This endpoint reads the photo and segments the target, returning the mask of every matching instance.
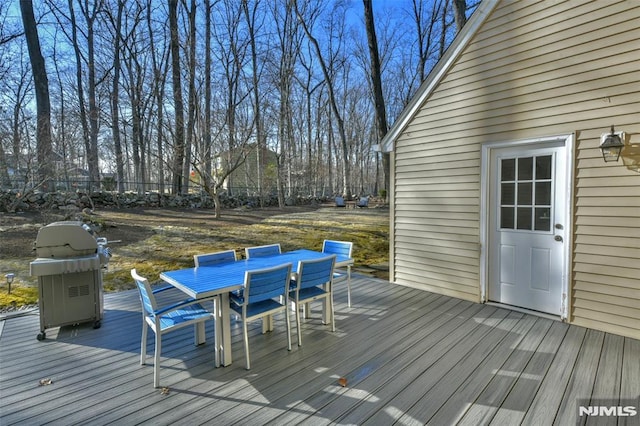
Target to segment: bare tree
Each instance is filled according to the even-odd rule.
[[[89,171],[90,187],[99,189],[100,183],[98,149],[99,115],[99,108],[97,100],[97,84],[95,54],[95,45],[94,41],[95,35],[94,26],[97,16],[102,10],[103,4],[103,0],[94,0],[92,5],[86,0],[83,1],[79,0],[80,9],[85,19],[87,26],[87,57],[88,79],[89,119],[90,133],[90,138],[87,153],[87,162]]]
[[[211,90],[212,90],[211,79],[211,67],[212,63],[211,46],[212,6],[210,0],[205,0],[204,6],[205,16],[205,65],[204,96],[205,100],[204,107],[204,132],[200,151],[202,158],[202,165],[203,169],[201,174],[203,178],[205,187],[210,188],[212,184],[212,158],[211,154],[212,144],[212,133],[211,129],[212,123],[211,111],[212,107]]]
[[[39,179],[41,183],[41,188],[45,191],[52,191],[53,164],[52,151],[51,122],[51,111],[47,73],[44,58],[41,52],[36,23],[31,0],[20,0],[20,7],[33,75],[37,108],[37,142],[38,172]]]
[[[158,56],[152,22],[152,0],[147,0],[147,29],[149,36],[149,44],[153,70],[153,79],[152,90],[155,101],[156,113],[156,146],[158,181],[158,189],[160,193],[164,193],[165,176],[164,173],[165,168],[164,159],[164,95],[166,79],[166,70],[168,70],[169,56],[169,46],[165,45],[161,52],[159,59]]]
[[[309,40],[314,49],[323,73],[328,91],[330,104],[332,112],[336,120],[343,156],[342,161],[343,183],[343,187],[342,191],[347,198],[351,198],[351,165],[349,159],[349,148],[345,131],[343,117],[339,107],[335,89],[336,82],[333,79],[327,62],[323,56],[318,40],[312,34],[308,22],[309,16],[305,17],[300,10],[297,0],[293,0],[297,17]],[[318,13],[317,9],[311,12],[311,16]]]
[[[382,77],[378,46],[373,13],[372,0],[363,0],[364,6],[365,24],[371,61],[370,77],[372,82],[375,111],[376,125],[378,141],[382,140],[386,134],[388,129],[387,127],[386,110],[382,86]],[[385,189],[389,189],[390,163],[388,153],[382,154]]]
[[[129,109],[131,128],[131,143],[135,180],[138,193],[145,193],[147,188],[146,182],[148,178],[148,145],[145,136],[145,119],[148,103],[152,97],[145,89],[145,83],[147,75],[147,68],[145,64],[148,50],[142,39],[140,28],[144,18],[144,8],[139,4],[134,3],[130,9],[126,21],[127,29],[122,43],[126,53],[122,61],[126,72],[123,84],[129,98]]]
[[[274,49],[274,55],[269,57],[273,60],[273,80],[277,88],[278,97],[277,116],[277,138],[279,146],[279,154],[277,158],[277,189],[279,206],[283,207],[285,203],[284,175],[286,166],[287,197],[291,195],[291,154],[292,150],[289,146],[292,142],[292,86],[295,75],[295,67],[300,47],[300,38],[292,3],[289,1],[285,1],[272,3],[271,13],[277,29],[277,49]]]
[[[111,97],[111,126],[116,158],[116,166],[118,193],[124,193],[124,157],[120,135],[119,96],[121,65],[121,60],[120,56],[122,35],[122,22],[123,12],[125,4],[125,0],[117,0],[117,10],[115,18],[110,13],[111,23],[114,29],[113,46],[113,60],[112,65],[113,73]]]
[[[426,79],[428,71],[427,67],[428,61],[432,53],[433,46],[432,42],[435,35],[435,26],[438,22],[440,13],[443,7],[444,0],[437,0],[432,3],[430,11],[425,10],[426,4],[420,0],[412,0],[412,13],[416,29],[416,35],[418,51],[418,72],[419,78],[418,85]]]
[[[59,25],[71,43],[75,55],[76,67],[76,89],[78,101],[79,118],[81,123],[89,177],[91,187],[99,187],[98,140],[99,107],[97,101],[97,81],[95,61],[94,25],[98,15],[102,10],[104,0],[97,0],[91,4],[88,0],[77,0],[82,15],[87,26],[85,30],[80,29],[76,16],[74,0],[68,0],[67,4],[68,10],[63,10],[60,2],[47,0],[48,6],[52,9]],[[85,96],[84,69],[85,62],[87,67],[87,78],[88,114]],[[78,34],[86,36],[82,43]],[[87,50],[86,56],[83,50],[86,42]],[[69,22],[69,28],[65,24],[65,20]]]
[[[185,144],[184,127],[184,109],[182,95],[181,70],[180,57],[180,46],[177,14],[178,0],[169,0],[169,11],[170,41],[172,72],[172,80],[175,122],[175,141],[174,146],[172,190],[174,194],[180,194],[182,186],[182,177],[184,161]]]
[[[213,38],[218,45],[211,50],[216,54],[216,63],[221,74],[217,81],[220,86],[218,93],[219,130],[213,138],[217,143],[210,153],[216,160],[212,171],[213,179],[203,179],[203,188],[213,197],[215,208],[215,217],[219,218],[221,214],[220,192],[226,187],[227,191],[231,195],[234,173],[243,164],[248,153],[248,142],[253,134],[252,129],[251,118],[244,114],[247,108],[240,108],[250,95],[243,85],[244,70],[246,65],[246,52],[248,48],[248,40],[240,35],[240,25],[242,21],[242,5],[233,0],[219,1],[218,15],[216,23],[213,27]],[[197,172],[202,175],[202,171],[198,167],[198,161],[193,161],[192,165],[197,168]]]
[[[192,153],[192,148],[195,136],[196,102],[196,88],[195,84],[196,64],[196,0],[191,0],[188,12],[189,30],[189,36],[187,41],[188,49],[187,55],[188,65],[188,104],[185,151],[184,155],[182,193],[187,194],[189,190],[190,173]]]
[[[263,155],[266,147],[266,143],[264,131],[264,125],[261,112],[260,81],[260,74],[257,47],[256,44],[257,33],[259,30],[258,16],[261,15],[259,7],[260,0],[254,0],[251,8],[249,7],[248,0],[242,0],[242,7],[245,17],[247,25],[250,48],[253,90],[254,121],[256,134],[256,158],[257,184],[261,205],[263,205],[263,192],[264,168],[265,162]]]

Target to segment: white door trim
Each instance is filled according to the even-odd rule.
[[[489,268],[489,211],[490,205],[489,198],[491,181],[490,176],[490,160],[492,150],[505,148],[518,147],[526,148],[527,145],[563,142],[565,147],[565,161],[567,177],[564,191],[565,199],[565,217],[563,222],[565,226],[565,243],[563,247],[562,299],[561,318],[566,320],[570,311],[569,284],[569,274],[571,262],[572,233],[574,172],[574,152],[575,134],[572,134],[514,141],[506,141],[483,144],[481,152],[481,188],[480,211],[480,297],[482,303],[487,301],[487,291]]]

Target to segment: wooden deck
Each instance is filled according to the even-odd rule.
[[[351,309],[346,306],[346,289],[336,292],[336,333],[321,324],[318,307],[303,327],[303,347],[296,346],[295,321],[292,314],[294,349],[287,352],[283,316],[276,317],[275,331],[262,335],[259,322],[252,324],[250,341],[252,370],[245,371],[240,323],[232,322],[234,364],[215,369],[211,343],[194,347],[192,329],[180,330],[165,336],[160,384],[169,388],[166,394],[152,387],[152,357],[146,366],[138,365],[141,317],[137,291],[105,295],[105,315],[101,329],[93,330],[90,324],[47,330],[47,341],[36,341],[40,318],[35,314],[0,321],[0,424],[154,424],[278,425],[303,424],[454,424],[549,424],[568,425],[588,420],[578,417],[578,404],[588,404],[592,398],[607,398],[606,405],[637,404],[640,393],[640,341],[487,305],[482,305],[390,284],[386,281],[354,276]],[[587,419],[610,424],[639,424],[640,415],[631,418],[593,417]],[[149,353],[153,354],[152,333],[149,340]],[[347,379],[344,387],[339,384],[339,378]],[[42,379],[50,379],[51,383],[40,385]]]

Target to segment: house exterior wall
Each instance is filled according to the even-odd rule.
[[[569,322],[636,338],[640,337],[640,173],[636,170],[640,159],[640,3],[634,0],[593,2],[577,1],[500,1],[394,141],[391,224],[391,281],[473,301],[481,300],[481,211],[481,149],[483,144],[574,134],[573,209],[571,264],[569,270]],[[626,145],[619,163],[604,163],[598,147],[601,133],[607,133],[612,124],[626,133]]]

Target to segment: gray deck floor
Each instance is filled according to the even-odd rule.
[[[353,308],[346,306],[346,290],[340,287],[336,294],[336,333],[331,333],[320,321],[319,305],[303,326],[303,347],[296,346],[295,321],[291,314],[294,348],[287,352],[283,316],[276,317],[275,331],[262,335],[259,321],[250,325],[251,371],[245,370],[240,323],[232,321],[234,364],[215,369],[211,343],[195,347],[191,328],[165,335],[160,383],[169,389],[165,394],[152,386],[153,333],[149,339],[149,360],[146,366],[139,365],[141,317],[137,291],[105,295],[105,314],[101,329],[94,330],[90,324],[50,329],[44,342],[36,341],[40,321],[37,313],[0,321],[0,424],[120,424],[312,425],[329,424],[462,424],[466,425],[489,424],[639,424],[640,417],[578,417],[578,404],[637,405],[640,392],[640,341],[491,306],[482,305],[390,284],[385,281],[356,276],[353,281]],[[40,385],[42,379],[50,379],[51,384]],[[339,379],[346,379],[346,386],[341,386]]]

